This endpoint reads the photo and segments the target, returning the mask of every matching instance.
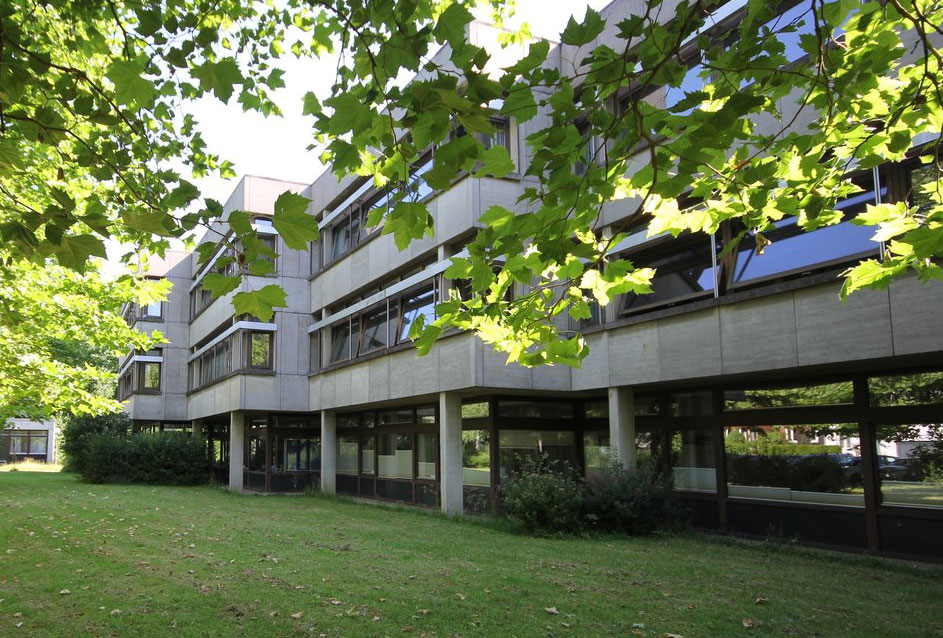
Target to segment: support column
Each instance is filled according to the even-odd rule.
[[[244,473],[245,423],[245,414],[240,411],[232,411],[230,415],[229,477],[229,490],[239,492],[243,491],[244,481]]]
[[[461,397],[455,393],[441,392],[439,396],[439,441],[440,445],[439,470],[441,510],[449,515],[463,515],[462,430]]]
[[[336,431],[336,416],[334,410],[321,410],[321,474],[320,481],[322,494],[336,494],[336,456],[337,452]]]
[[[609,387],[608,392],[610,445],[616,455],[619,462],[625,470],[634,470],[636,466],[636,438],[634,412],[634,391],[628,388],[616,387]]]
[[[204,436],[204,426],[202,420],[197,419],[197,420],[192,421],[191,428],[191,433],[192,437],[197,438]]]

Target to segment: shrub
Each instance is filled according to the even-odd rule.
[[[71,417],[64,423],[62,431],[60,451],[65,457],[63,462],[64,470],[83,474],[89,439],[94,435],[107,433],[113,436],[124,436],[131,432],[133,422],[127,414],[119,413],[97,416],[84,415]]]
[[[207,483],[211,475],[211,466],[206,450],[206,441],[198,437],[192,437],[184,433],[170,432],[124,435],[104,432],[92,434],[87,437],[80,467],[80,474],[84,480],[95,483],[141,483],[155,485],[193,485]]]
[[[632,534],[645,534],[674,526],[681,521],[681,511],[675,504],[670,477],[658,474],[650,465],[636,471],[626,471],[614,463],[606,470],[585,480],[578,477],[567,464],[547,461],[546,457],[540,457],[535,461],[528,461],[520,472],[511,475],[502,488],[503,506],[507,515],[521,523],[526,531],[539,534],[593,531]]]
[[[586,528],[609,532],[631,534],[646,534],[672,526],[681,517],[674,501],[671,480],[647,465],[636,471],[627,471],[617,464],[611,464],[606,470],[586,479],[583,491],[582,519]]]
[[[572,533],[581,530],[582,487],[569,466],[563,463],[548,460],[543,454],[536,459],[524,461],[520,471],[511,475],[502,488],[503,506],[508,516],[518,520],[529,533]]]

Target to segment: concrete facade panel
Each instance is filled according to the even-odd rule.
[[[889,289],[891,319],[894,351],[895,356],[926,352],[943,351],[943,308],[943,282],[937,281],[921,283],[917,277],[906,277],[894,282]]]
[[[659,320],[658,324],[658,344],[660,380],[682,379],[720,374],[722,370],[721,359],[719,315],[717,308]]]
[[[787,293],[720,307],[720,331],[724,374],[786,367],[798,365],[796,333],[796,315],[793,294]]]
[[[839,285],[827,285],[800,290],[795,292],[796,326],[799,365],[808,365],[876,357],[892,356],[893,352],[889,299],[888,291],[860,291],[849,297],[848,302],[842,302],[838,297]]]
[[[659,327],[654,321],[615,329],[608,332],[607,347],[610,382],[611,386],[639,384],[661,379],[660,368]]]

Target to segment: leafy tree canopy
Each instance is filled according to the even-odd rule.
[[[336,81],[327,100],[308,92],[303,109],[316,118],[316,137],[338,176],[361,175],[381,185],[410,182],[409,168],[432,144],[437,147],[434,166],[424,177],[431,188],[445,188],[462,172],[505,178],[516,167],[505,148],[453,130],[488,135],[495,113],[535,124],[519,211],[494,206],[482,216],[483,227],[446,274],[472,283],[473,297],[442,302],[435,322],[412,329],[423,352],[447,326],[470,329],[521,364],[578,363],[588,352],[582,336],[559,329],[562,317],[587,318],[593,301],[603,304],[622,292],[648,292],[653,271],[612,255],[627,229],[605,225],[602,212],[619,205],[648,223],[649,233],[712,233],[728,220],[740,220],[738,239],[753,232],[759,247],[778,220],[794,216],[806,231],[842,221],[835,203],[855,190],[846,174],[904,158],[920,147],[929,165],[913,203],[870,205],[853,221],[878,228],[873,239],[888,242],[883,260],[867,260],[846,272],[843,296],[865,287],[883,287],[900,274],[914,270],[924,280],[943,276],[943,210],[937,143],[943,123],[940,74],[943,4],[938,0],[801,0],[809,26],[790,48],[782,43],[800,30],[799,20],[775,20],[777,3],[754,0],[731,4],[705,0],[639,0],[634,12],[614,20],[593,10],[566,24],[559,56],[546,41],[527,41],[527,32],[507,33],[505,45],[529,44],[518,62],[498,69],[489,51],[467,39],[474,2],[441,0],[244,3],[233,0],[170,0],[156,4],[117,0],[86,0],[39,4],[26,0],[7,0],[0,9],[0,222],[4,260],[48,261],[81,271],[109,235],[161,252],[170,240],[212,223],[223,210],[170,165],[181,162],[194,174],[232,174],[231,166],[208,151],[192,118],[180,115],[182,102],[207,95],[267,114],[279,113],[267,92],[283,84],[274,60],[285,52],[306,58],[339,51]],[[400,188],[388,214],[370,217],[401,246],[428,234],[433,219],[414,189]],[[298,195],[277,201],[273,222],[291,248],[317,236],[317,226]],[[229,217],[227,238],[243,275],[266,256],[244,214]],[[235,310],[268,318],[285,298],[269,287],[237,297]],[[664,90],[690,87],[692,68],[701,81],[678,102],[665,107]],[[528,287],[528,293],[508,302],[505,292],[516,281]],[[503,0],[491,0],[499,26],[508,8]],[[208,245],[199,254],[206,261],[216,250]],[[232,286],[217,280],[217,293]]]

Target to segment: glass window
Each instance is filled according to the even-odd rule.
[[[498,411],[500,417],[519,418],[569,419],[573,418],[573,405],[569,402],[557,402],[526,400],[499,400]]]
[[[336,417],[336,426],[340,428],[355,428],[360,426],[360,414],[338,414]]]
[[[272,345],[274,333],[270,332],[252,331],[247,331],[244,346],[246,350],[245,357],[245,366],[253,368],[262,368],[269,369],[273,367],[273,358]]]
[[[637,416],[647,416],[660,414],[661,410],[661,400],[659,396],[655,395],[636,395],[634,402],[634,414]]]
[[[142,378],[141,385],[142,389],[151,390],[160,390],[161,363],[145,362],[142,365]]]
[[[502,429],[499,433],[500,465],[500,474],[503,480],[510,473],[520,471],[525,462],[537,460],[538,456],[545,455],[548,460],[564,463],[574,470],[578,469],[578,459],[574,433],[570,431],[553,432],[555,431],[513,430]]]
[[[653,267],[657,270],[651,281],[652,292],[642,295],[631,293],[623,294],[622,312],[626,313],[644,307],[711,295],[715,287],[715,271],[712,260],[711,239],[688,244],[680,248],[670,244],[663,250],[671,250],[669,254],[654,253],[650,258],[629,256],[631,260],[641,266]]]
[[[862,476],[857,425],[853,424],[822,425],[729,427],[725,430],[724,445],[729,496],[736,497],[821,504],[863,506]]]
[[[378,477],[385,478],[412,479],[413,475],[413,447],[412,436],[408,434],[387,433],[378,435],[378,450],[377,461]]]
[[[321,365],[320,342],[320,331],[316,331],[309,334],[309,372],[315,372],[319,370]]]
[[[344,320],[343,322],[336,325],[331,328],[331,353],[330,362],[333,363],[350,359],[351,344],[350,321]]]
[[[672,432],[671,441],[671,468],[675,489],[688,491],[709,492],[716,492],[716,464],[714,458],[714,438],[712,430],[700,429],[686,429]]]
[[[876,442],[877,470],[880,486],[881,502],[886,505],[943,508],[943,424],[911,424],[892,426],[882,426],[878,429]]]
[[[404,408],[406,409],[389,410],[379,413],[379,424],[382,425],[405,424],[410,424],[414,423],[414,414],[412,408]]]
[[[797,387],[741,390],[724,390],[724,410],[729,411],[754,409],[803,406],[852,404],[854,400],[853,384],[849,381],[833,383],[802,386]]]
[[[584,460],[585,473],[587,478],[600,475],[608,469],[612,461],[610,446],[610,438],[608,432],[585,432],[583,438]]]
[[[22,435],[15,435],[10,437],[10,452],[16,454],[27,454],[29,451],[29,437]]]
[[[508,148],[509,136],[509,120],[502,118],[492,118],[491,123],[495,129],[493,133],[489,134],[482,133],[474,135],[486,150],[496,146],[503,146]]]
[[[417,423],[430,424],[436,424],[436,408],[433,404],[428,406],[421,406],[416,408],[416,419]]]
[[[424,324],[428,325],[435,319],[434,306],[434,288],[429,288],[408,294],[403,297],[399,331],[397,342],[408,341],[411,327],[417,320],[420,315],[424,317]]]
[[[320,271],[321,267],[321,247],[322,243],[321,240],[311,241],[309,252],[310,266],[310,274],[314,274]]]
[[[144,317],[156,318],[160,318],[162,315],[162,301],[156,301],[148,304],[144,307],[143,314]]]
[[[490,412],[489,404],[486,400],[480,402],[470,403],[462,405],[462,419],[483,418],[488,417]]]
[[[466,430],[462,432],[463,452],[463,484],[472,486],[485,487],[491,487],[491,475],[490,434],[489,430]]]
[[[436,469],[437,455],[436,435],[432,433],[421,433],[416,435],[417,457],[416,479],[432,480],[436,480]]]
[[[585,403],[584,406],[584,418],[609,418],[609,407],[608,400],[599,400]]]
[[[365,475],[376,475],[376,440],[374,436],[361,437],[361,473]]]
[[[812,231],[804,231],[798,226],[796,217],[785,218],[774,223],[774,228],[762,233],[769,242],[761,253],[757,252],[756,234],[752,231],[745,236],[738,246],[731,281],[733,285],[779,275],[800,273],[806,269],[822,268],[870,255],[877,255],[880,245],[870,239],[874,234],[875,228],[870,226],[859,226],[847,221],[867,205],[876,201],[873,183],[869,176],[855,180],[864,190],[836,203],[836,210],[844,212],[846,221]],[[887,186],[881,188],[881,201],[886,200]]]
[[[309,438],[303,439],[286,439],[285,444],[285,471],[316,471],[320,470],[320,443],[319,439]]]
[[[338,224],[333,227],[332,232],[332,245],[331,260],[336,260],[349,250],[351,246],[351,229],[350,216],[348,215]]]
[[[712,414],[713,410],[713,393],[708,390],[704,391],[670,393],[667,398],[667,411],[670,416],[699,416]]]
[[[276,267],[276,261],[278,237],[275,235],[269,235],[259,235],[259,240],[264,247],[271,251],[271,254],[263,254],[263,258],[272,264],[273,268]]]
[[[924,191],[927,186],[935,183],[940,176],[939,170],[934,162],[927,164],[914,164],[909,167],[910,187],[908,200],[911,206],[915,207],[921,212],[925,214],[936,205],[933,195]]]
[[[338,450],[336,472],[342,474],[352,474],[356,475],[358,472],[358,441],[356,437],[344,436],[339,436],[337,440]]]
[[[385,304],[368,311],[360,317],[361,335],[358,350],[358,356],[372,351],[388,347],[388,333],[387,308]]]
[[[262,216],[254,216],[252,222],[258,227],[273,228],[273,222],[271,218]]]
[[[868,380],[870,403],[873,406],[918,405],[943,404],[943,372],[924,373],[873,377]]]

